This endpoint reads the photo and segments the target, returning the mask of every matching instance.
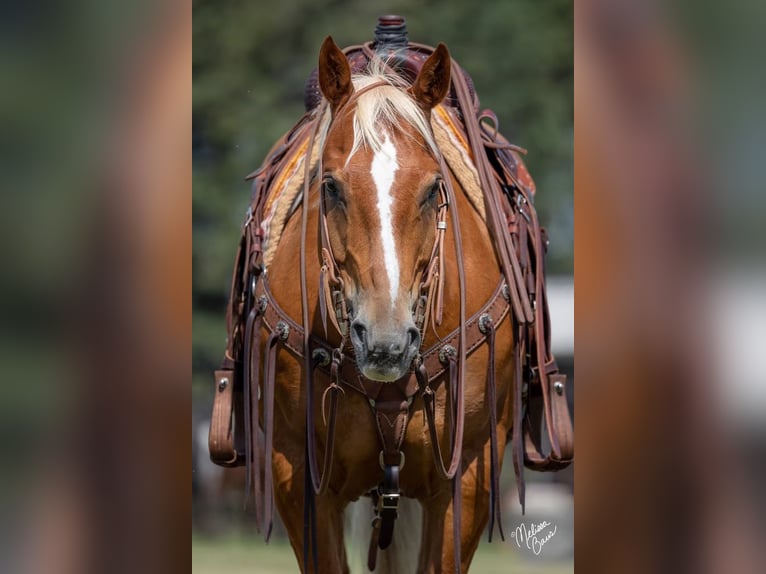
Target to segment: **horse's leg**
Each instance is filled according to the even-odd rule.
[[[302,572],[314,572],[310,553],[308,564],[304,564],[303,557],[304,522],[304,474],[303,453],[295,453],[294,457],[289,458],[282,453],[274,452],[274,482],[276,506],[287,530],[290,542]],[[344,503],[328,492],[327,494],[315,498],[317,515],[316,520],[317,562],[318,572],[348,573],[343,534]],[[295,459],[300,459],[299,465]]]
[[[462,478],[461,531],[461,573],[467,571],[489,518],[489,440],[481,456],[475,457],[464,471]],[[451,494],[451,486],[447,486],[440,494],[430,499],[422,501],[423,511],[423,537],[418,572],[433,574],[453,574],[455,570],[454,558],[453,509]],[[502,460],[502,453],[500,453],[500,465]]]

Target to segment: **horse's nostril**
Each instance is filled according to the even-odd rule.
[[[367,331],[366,327],[362,323],[358,321],[354,321],[351,326],[352,334],[351,332],[352,340],[355,339],[357,344],[366,347],[367,345]]]
[[[420,344],[420,331],[416,328],[412,327],[407,330],[408,342],[408,347],[412,347],[419,348]]]

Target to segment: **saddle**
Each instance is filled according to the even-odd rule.
[[[501,263],[502,279],[494,295],[474,317],[464,317],[460,327],[432,348],[423,350],[410,377],[391,385],[359,379],[352,361],[344,361],[343,349],[337,349],[282,312],[271,294],[264,269],[264,211],[271,190],[288,168],[293,169],[300,154],[312,154],[317,126],[323,114],[316,69],[307,80],[305,93],[306,115],[274,145],[261,167],[249,175],[253,191],[236,257],[227,312],[227,344],[222,367],[215,372],[215,394],[209,438],[211,461],[222,466],[248,466],[247,492],[256,492],[256,523],[270,534],[273,514],[271,451],[276,349],[284,348],[307,365],[307,440],[304,515],[308,530],[304,543],[304,559],[312,552],[316,563],[314,496],[324,493],[331,473],[336,405],[344,388],[364,395],[370,403],[381,443],[380,463],[385,479],[370,493],[376,512],[367,565],[374,569],[377,550],[390,544],[398,503],[398,474],[404,459],[400,450],[415,395],[423,397],[438,472],[453,483],[456,568],[460,568],[460,491],[462,435],[462,369],[466,357],[481,345],[489,345],[488,385],[489,404],[495,404],[494,344],[495,330],[507,317],[514,323],[515,372],[512,389],[514,401],[513,424],[509,436],[520,504],[524,510],[523,466],[540,472],[564,469],[573,459],[573,429],[566,401],[566,376],[560,373],[550,348],[550,321],[545,286],[544,259],[548,241],[534,208],[535,185],[521,159],[522,149],[509,143],[499,132],[497,118],[490,110],[481,111],[471,78],[453,60],[451,92],[441,107],[472,156],[484,200],[485,219]],[[343,50],[353,71],[362,71],[373,57],[380,58],[411,83],[434,48],[408,41],[403,17],[381,17],[373,41]],[[313,437],[313,372],[319,370],[331,379],[323,471],[319,475]],[[454,412],[446,413],[452,426],[452,464],[445,468],[436,431],[432,384],[446,374]],[[495,409],[490,409],[491,472],[489,540],[497,523],[502,538]],[[341,290],[329,288],[320,300],[336,329],[343,330],[345,306]],[[304,200],[308,195],[310,156],[305,162]],[[424,294],[425,308],[415,312],[427,313],[434,288]],[[261,350],[259,334],[264,327],[271,334]],[[259,421],[259,400],[263,402],[263,421]],[[543,449],[543,427],[550,447]],[[332,276],[324,284],[332,286]]]

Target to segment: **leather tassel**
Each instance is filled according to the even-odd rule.
[[[264,480],[263,503],[265,526],[265,541],[268,542],[272,531],[274,502],[273,483],[272,451],[273,447],[274,407],[274,393],[276,356],[280,334],[275,331],[270,336],[266,344],[265,350],[263,394],[265,439],[264,460]]]

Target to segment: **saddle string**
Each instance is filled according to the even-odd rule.
[[[259,386],[259,378],[257,370],[259,365],[260,345],[252,342],[253,333],[260,333],[261,317],[257,307],[253,307],[248,316],[245,331],[245,340],[244,381],[243,385],[244,397],[246,472],[246,493],[245,504],[247,504],[251,489],[255,500],[256,524],[257,530],[261,533],[262,519],[262,505],[258,499],[261,494],[260,469],[260,447],[256,434],[259,427],[259,411],[257,390]],[[253,365],[255,365],[255,373],[253,373]]]
[[[272,532],[273,522],[273,511],[274,503],[272,458],[274,419],[274,394],[276,367],[276,355],[280,339],[286,335],[283,331],[275,329],[268,338],[265,347],[264,368],[263,366],[264,380],[262,399],[263,398],[265,447],[264,452],[264,501],[265,539],[267,543]]]

